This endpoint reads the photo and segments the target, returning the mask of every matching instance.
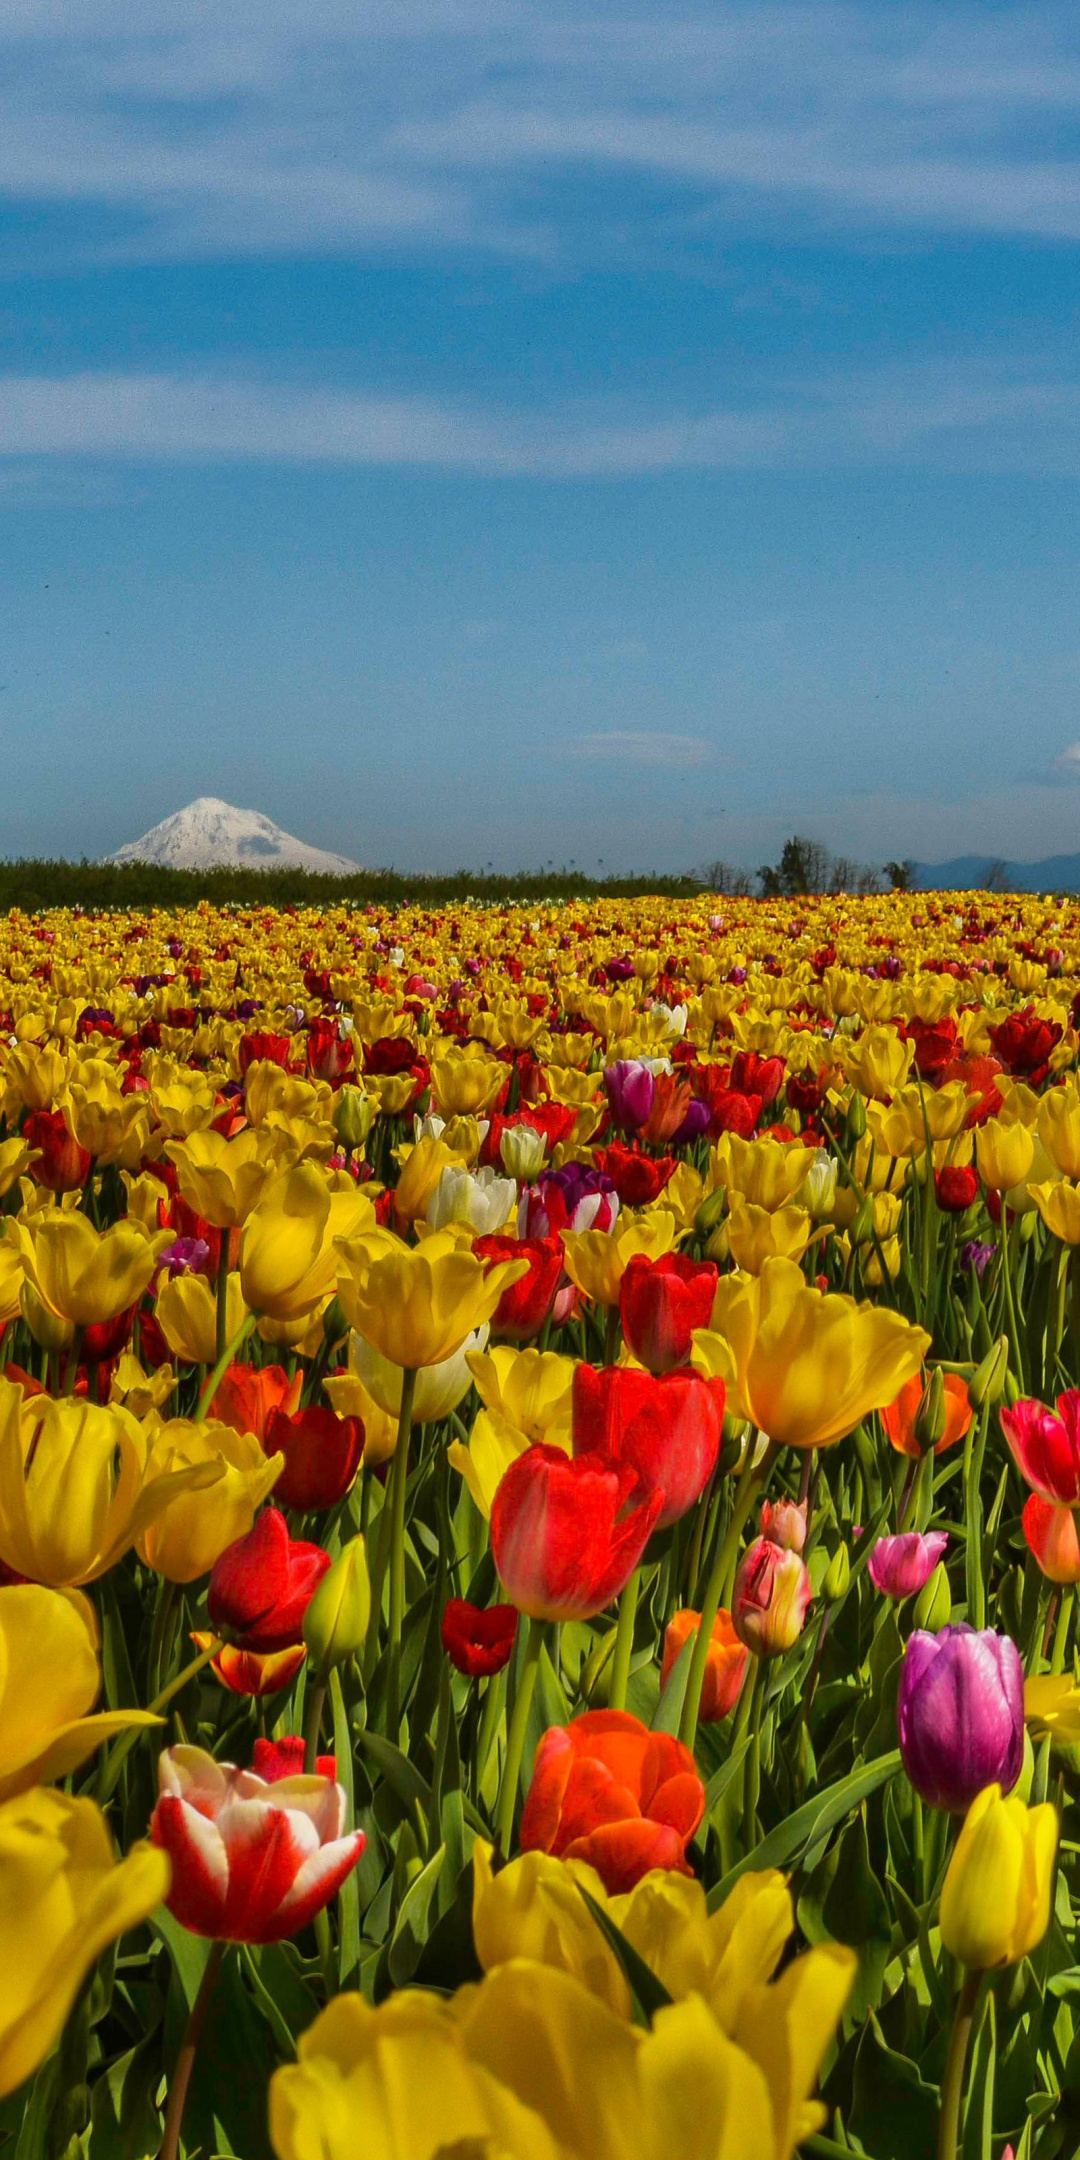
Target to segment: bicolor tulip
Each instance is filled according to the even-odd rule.
[[[733,1628],[740,1642],[758,1657],[775,1656],[792,1647],[803,1631],[812,1595],[809,1573],[798,1551],[776,1545],[769,1537],[759,1537],[750,1544],[739,1565],[732,1594],[731,1615]]]
[[[1072,1507],[1047,1500],[1038,1492],[1031,1492],[1022,1511],[1022,1524],[1025,1540],[1045,1578],[1057,1584],[1074,1584],[1080,1581],[1080,1541],[1077,1534],[1076,1515]]]
[[[166,1901],[172,1916],[193,1933],[223,1941],[271,1943],[293,1936],[330,1902],[359,1860],[366,1842],[363,1830],[345,1831],[346,1797],[343,1787],[326,1777],[298,1775],[267,1781],[253,1772],[220,1762],[198,1747],[180,1746],[164,1751],[159,1762],[159,1795],[151,1821],[151,1840],[171,1861],[171,1883]]]

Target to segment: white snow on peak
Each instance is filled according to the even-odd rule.
[[[113,863],[146,862],[179,869],[210,869],[222,866],[267,869],[285,867],[340,874],[356,871],[360,866],[342,855],[311,846],[287,833],[262,813],[236,807],[215,797],[200,797],[106,859]]]

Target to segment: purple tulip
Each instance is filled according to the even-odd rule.
[[[923,1588],[942,1556],[948,1543],[948,1535],[944,1532],[921,1533],[917,1531],[882,1537],[875,1545],[868,1561],[869,1574],[876,1588],[886,1596],[899,1601],[916,1594]]]
[[[655,1090],[654,1076],[648,1065],[638,1060],[619,1060],[605,1070],[604,1080],[614,1121],[624,1133],[632,1133],[642,1126],[651,1112]]]
[[[918,1630],[908,1639],[901,1667],[898,1707],[899,1742],[905,1768],[912,1785],[926,1803],[963,1815],[979,1792],[995,1782],[1008,1794],[1021,1774],[1024,1745],[1024,1682],[1018,1647],[1008,1637],[962,1624],[945,1626],[937,1635]]]
[[[682,1123],[672,1137],[671,1146],[677,1148],[691,1144],[703,1135],[709,1125],[710,1113],[708,1104],[696,1098],[691,1100]]]

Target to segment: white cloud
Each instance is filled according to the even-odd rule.
[[[683,734],[626,730],[613,730],[580,736],[565,744],[566,754],[575,759],[609,761],[626,764],[671,767],[694,767],[710,762],[714,746],[704,738]]]
[[[0,190],[17,199],[109,210],[109,230],[96,218],[92,249],[148,256],[426,241],[552,255],[627,253],[658,207],[605,214],[602,191],[582,215],[583,188],[624,175],[652,188],[667,215],[689,203],[731,230],[779,228],[786,240],[827,225],[1074,237],[1080,234],[1080,147],[1068,127],[1080,114],[1080,74],[1073,16],[1052,0],[1005,12],[974,4],[830,5],[824,0],[682,0],[677,12],[630,13],[612,0],[418,0],[406,10],[382,0],[189,1],[182,11],[161,0],[8,0],[0,33]]]
[[[1054,761],[1052,771],[1058,776],[1064,779],[1075,781],[1080,780],[1080,741],[1066,747]]]
[[[94,459],[124,463],[243,462],[438,468],[492,477],[623,478],[693,470],[814,470],[916,468],[970,472],[1080,474],[1080,382],[1046,375],[1038,360],[1003,371],[976,357],[963,365],[896,367],[874,373],[769,380],[762,371],[727,407],[658,417],[625,404],[615,415],[606,404],[581,401],[535,409],[224,376],[83,371],[66,376],[0,375],[0,462]]]

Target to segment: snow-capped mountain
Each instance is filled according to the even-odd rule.
[[[236,807],[216,798],[199,798],[106,859],[117,864],[141,861],[179,869],[210,869],[223,866],[262,869],[286,867],[338,874],[353,872],[361,866],[341,855],[311,846],[288,834],[262,813]]]

